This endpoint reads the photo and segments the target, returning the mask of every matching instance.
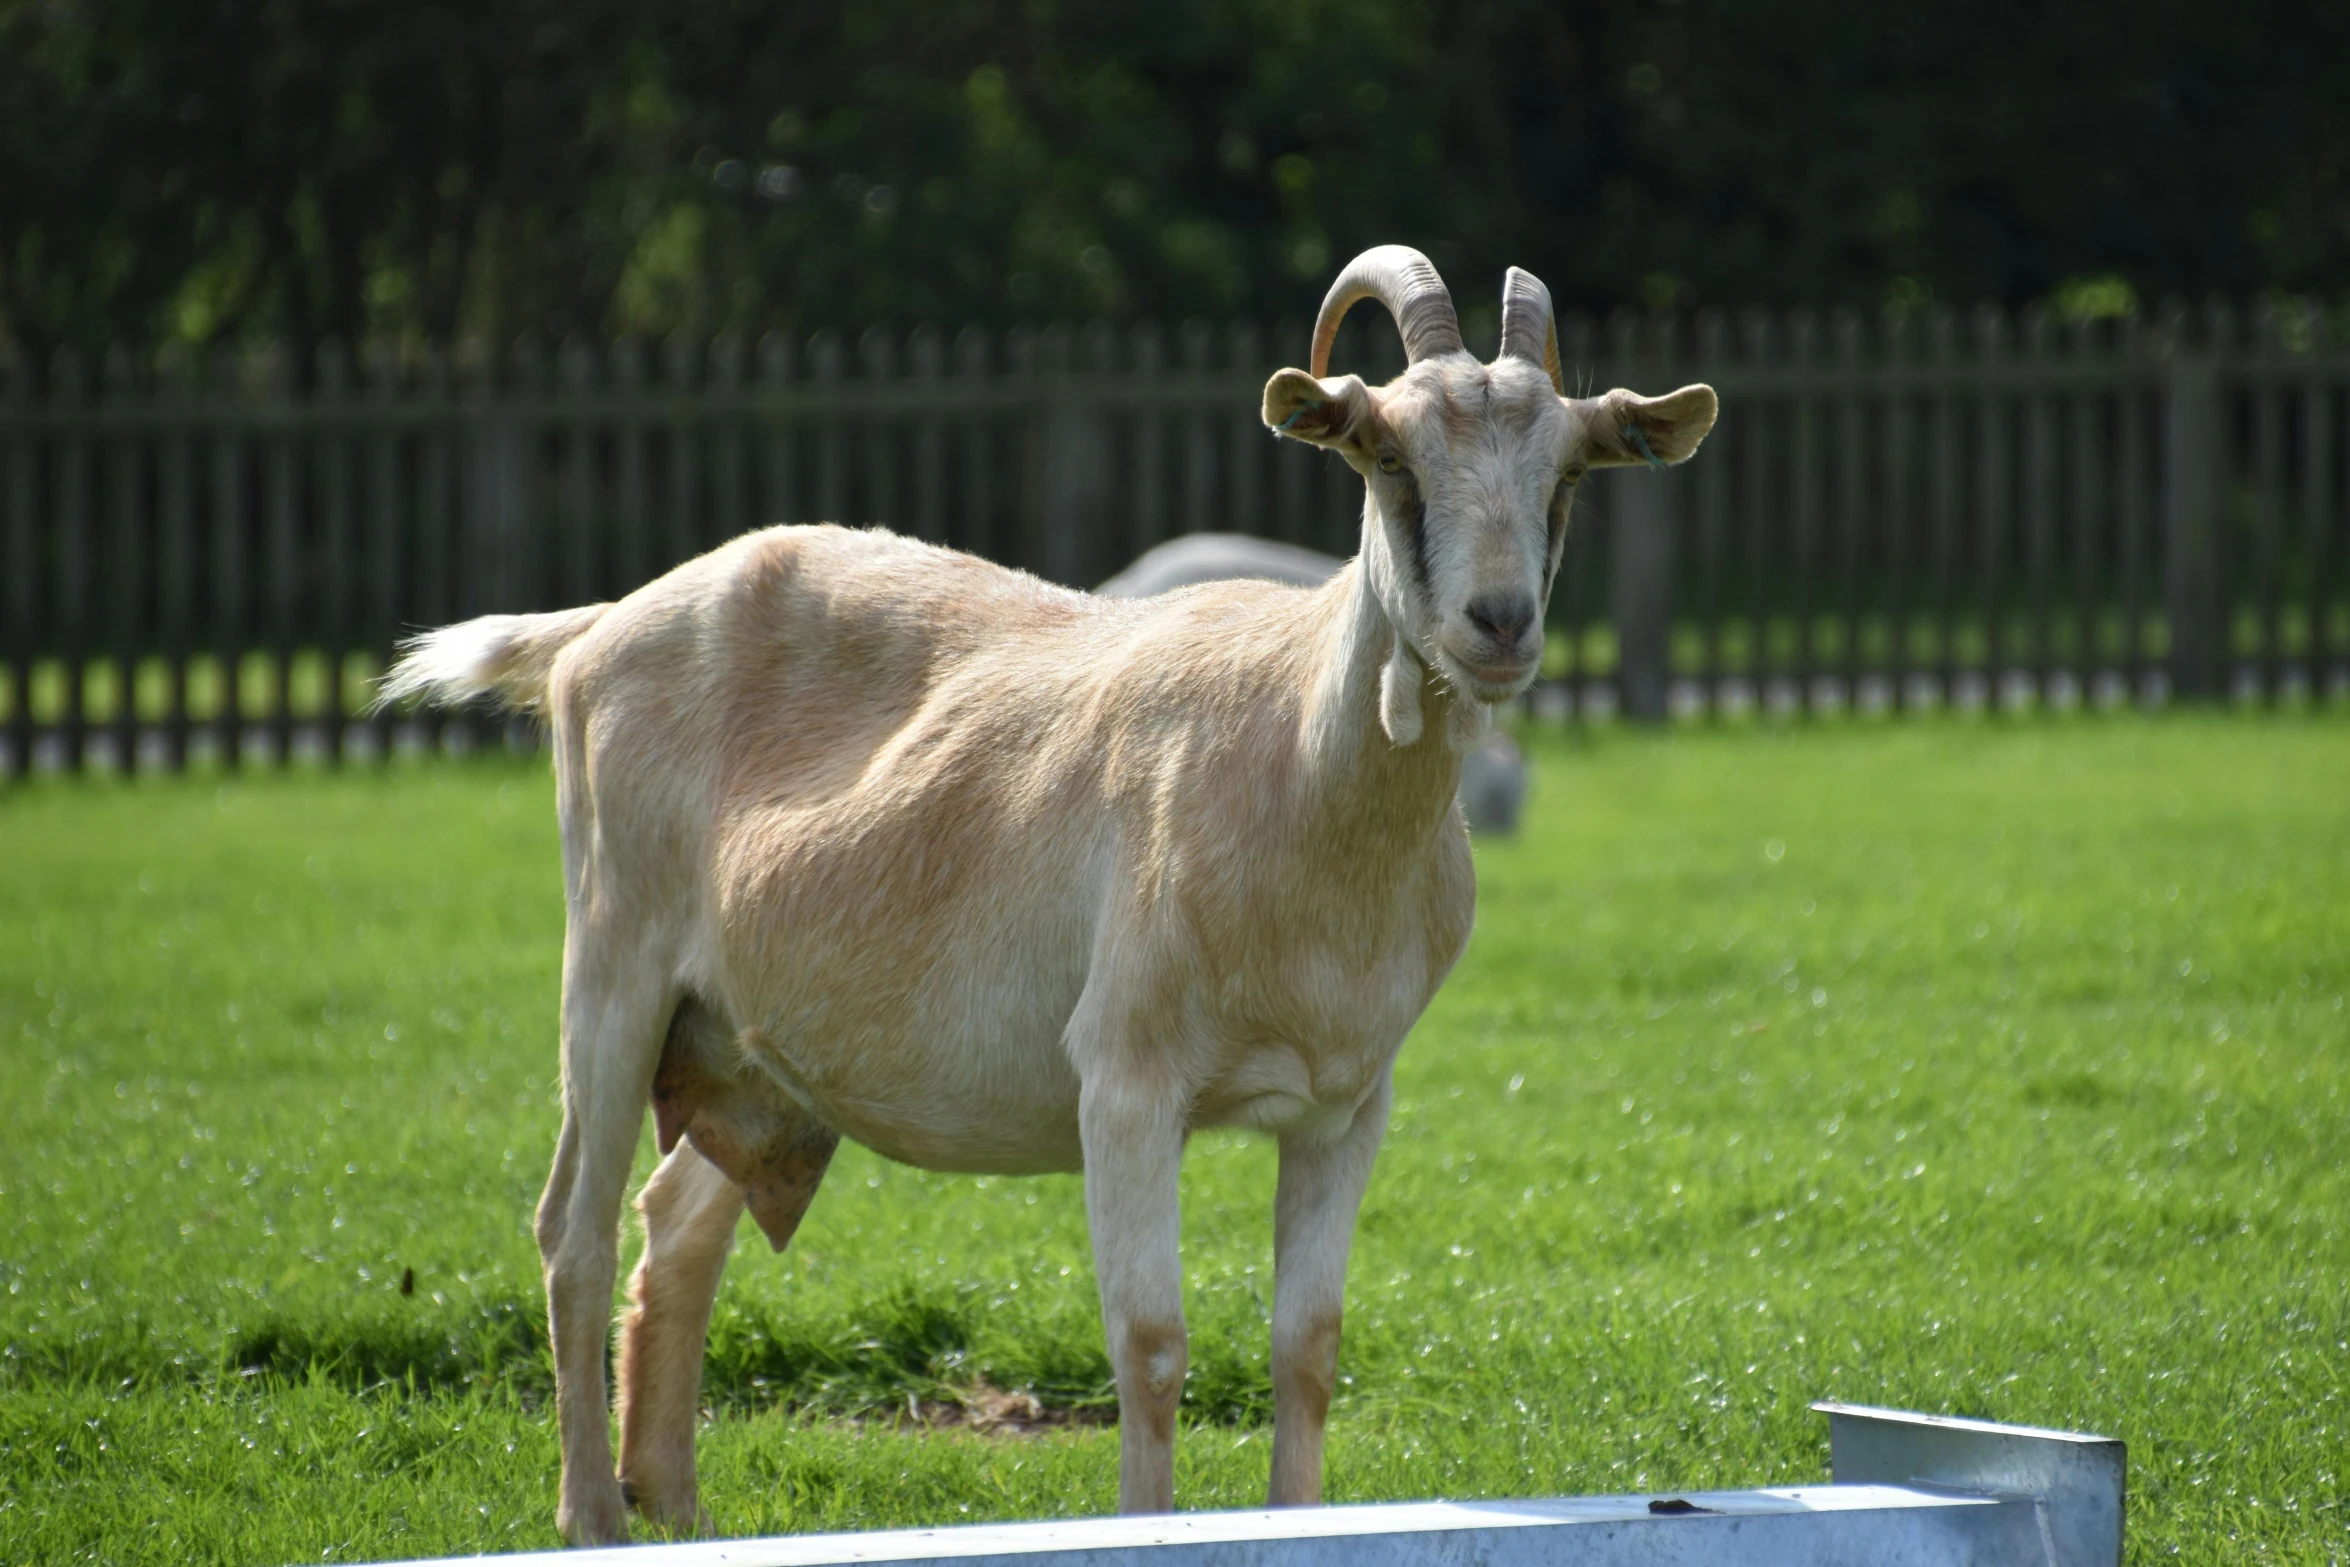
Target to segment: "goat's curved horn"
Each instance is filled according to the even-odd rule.
[[[1500,354],[1515,355],[1543,367],[1561,396],[1566,394],[1551,297],[1545,285],[1526,270],[1513,266],[1506,273],[1503,294]]]
[[[1453,303],[1437,271],[1423,254],[1407,246],[1389,245],[1367,250],[1348,264],[1330,288],[1318,315],[1312,342],[1310,372],[1317,380],[1327,375],[1330,350],[1343,316],[1352,305],[1368,297],[1386,305],[1396,321],[1405,345],[1408,364],[1463,347]]]

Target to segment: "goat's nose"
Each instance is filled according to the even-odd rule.
[[[1514,650],[1536,619],[1536,607],[1530,597],[1486,597],[1474,600],[1468,605],[1466,613],[1473,624],[1500,647]]]

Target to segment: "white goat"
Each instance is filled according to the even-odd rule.
[[[1345,562],[1313,550],[1243,534],[1204,532],[1181,535],[1153,547],[1092,591],[1110,598],[1145,598],[1208,582],[1232,580],[1262,580],[1302,587],[1318,587],[1335,575]]]
[[[1471,860],[1453,801],[1461,749],[1536,673],[1543,611],[1577,481],[1590,466],[1688,456],[1716,416],[1711,389],[1566,398],[1542,285],[1513,268],[1495,363],[1464,353],[1449,295],[1423,256],[1387,246],[1349,264],[1321,308],[1311,368],[1273,375],[1262,402],[1269,427],[1338,451],[1368,484],[1361,555],[1318,591],[1236,581],[1143,601],[1108,601],[886,533],[799,526],[749,534],[607,606],[473,621],[421,637],[387,678],[383,695],[544,702],[553,736],[568,915],[561,1003],[562,1130],[536,1224],[545,1264],[563,1470],[557,1523],[571,1542],[621,1539],[628,1504],[671,1528],[699,1522],[692,1441],[708,1314],[743,1206],[779,1249],[794,1231],[842,1135],[922,1168],[1008,1173],[1081,1169],[1121,1417],[1121,1510],[1169,1510],[1176,1411],[1187,1365],[1178,1246],[1178,1163],[1193,1128],[1245,1124],[1276,1136],[1273,1503],[1316,1502],[1351,1229],[1388,1113],[1393,1056],[1466,943],[1475,902]],[[618,1349],[619,1474],[609,1444],[603,1363],[624,1185],[648,1100],[665,1157],[639,1198],[647,1235]],[[1340,316],[1362,297],[1387,304],[1403,331],[1410,368],[1384,389],[1323,373]]]
[[[1179,536],[1155,546],[1092,591],[1113,599],[1149,597],[1213,581],[1253,579],[1313,588],[1326,582],[1344,568],[1344,561],[1302,547],[1241,534],[1205,532]],[[1507,730],[1496,726],[1462,755],[1458,795],[1467,823],[1476,834],[1514,834],[1527,791],[1527,767],[1522,751]]]

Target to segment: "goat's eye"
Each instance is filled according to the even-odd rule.
[[[1402,472],[1404,465],[1399,454],[1391,450],[1381,450],[1377,456],[1377,466],[1381,472],[1392,475]]]

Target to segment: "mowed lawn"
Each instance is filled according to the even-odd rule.
[[[1403,1052],[1397,1112],[1355,1247],[1328,1487],[1333,1500],[1687,1489],[1825,1478],[1824,1396],[2107,1432],[2130,1443],[2131,1559],[2338,1561],[2350,1548],[2350,1011],[2350,725],[2337,718],[2177,716],[1544,736],[1524,836],[1480,845],[1479,927],[1465,961]],[[552,1143],[560,897],[551,789],[543,764],[499,761],[357,773],[17,786],[0,803],[0,1559],[255,1563],[551,1545],[556,1469],[530,1212]],[[748,1224],[717,1310],[703,1441],[705,1500],[727,1533],[794,1531],[1108,1510],[1115,1457],[1078,1180],[929,1176],[845,1147],[794,1248],[778,1258]],[[1196,1142],[1184,1178],[1193,1371],[1177,1488],[1186,1507],[1255,1506],[1267,1476],[1270,1149],[1223,1134]],[[1085,1416],[1040,1437],[915,1427],[905,1410],[988,1385]]]

